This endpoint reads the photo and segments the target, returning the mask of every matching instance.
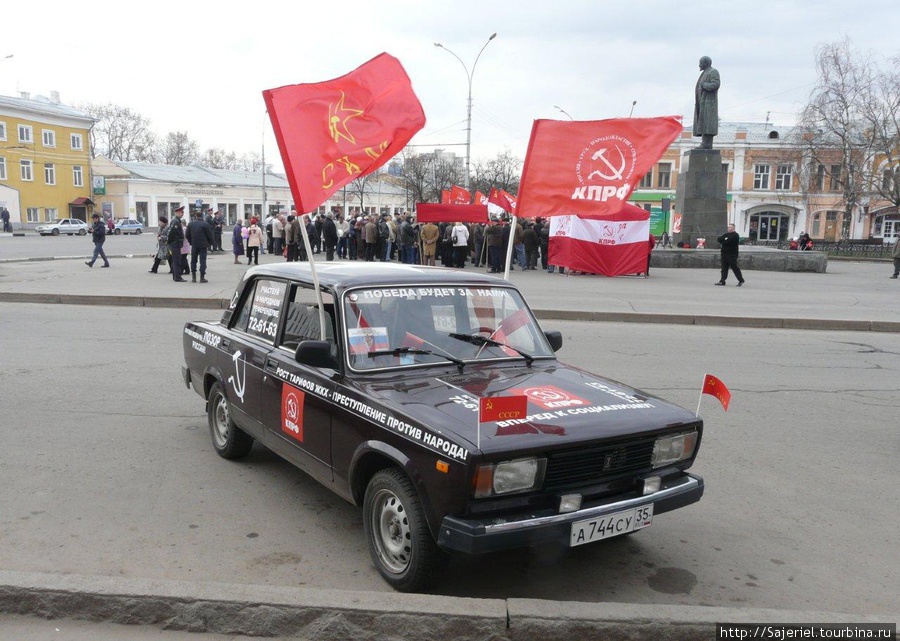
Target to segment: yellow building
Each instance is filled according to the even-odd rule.
[[[19,97],[0,96],[0,211],[4,206],[9,212],[13,230],[34,228],[37,224],[60,218],[76,218],[87,221],[91,215],[90,130],[96,120],[85,113],[60,103],[58,94],[52,91],[50,99],[40,96],[32,98],[25,92]]]

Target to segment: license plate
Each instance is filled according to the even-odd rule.
[[[653,504],[644,506],[607,515],[593,519],[579,521],[572,524],[570,538],[570,548],[580,545],[635,531],[651,525],[653,510]]]

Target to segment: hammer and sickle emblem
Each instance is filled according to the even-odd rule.
[[[624,171],[626,167],[626,161],[625,154],[617,147],[614,148],[619,154],[621,163],[618,170],[605,155],[608,150],[607,148],[603,148],[594,153],[591,157],[592,160],[600,160],[612,173],[608,175],[603,173],[599,170],[594,170],[588,175],[588,179],[592,179],[596,176],[605,180],[621,180],[624,175]]]
[[[485,405],[485,409],[490,410],[494,409],[491,401],[487,401]]]

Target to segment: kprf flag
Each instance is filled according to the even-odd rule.
[[[480,191],[476,191],[474,201],[475,204],[486,205],[488,204],[488,198]]]
[[[302,212],[313,211],[343,186],[378,169],[402,149],[425,124],[424,111],[399,60],[383,52],[345,76],[323,82],[291,85],[262,91],[297,209]]]
[[[451,194],[450,190],[441,190],[441,204],[451,204]]]
[[[701,394],[708,394],[717,398],[722,405],[725,411],[727,411],[731,400],[731,393],[722,381],[716,377],[710,374],[706,374],[704,380]],[[699,402],[698,404],[698,413],[699,411]]]
[[[505,211],[510,211],[510,206],[508,201],[501,193],[500,189],[492,187],[488,195],[487,199],[489,203],[501,208]]]
[[[517,211],[517,198],[508,192],[500,188],[500,195],[505,199],[508,204],[507,211],[508,211],[516,215]]]
[[[518,193],[518,217],[574,215],[584,218],[598,218],[619,212],[643,175],[655,164],[669,145],[683,131],[679,116],[653,118],[635,118],[583,121],[536,120],[533,126]]]
[[[525,418],[527,415],[527,397],[523,395],[516,395],[514,396],[502,396],[484,397],[480,399],[479,410],[479,423]]]
[[[649,248],[649,211],[627,203],[616,212],[602,219],[582,218],[575,216],[555,216],[550,219],[548,262],[553,265],[567,267],[574,270],[609,276],[642,273],[646,271]]]
[[[460,204],[467,205],[471,203],[471,192],[461,187],[453,184],[450,191],[450,204]]]

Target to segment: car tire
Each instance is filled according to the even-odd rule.
[[[367,486],[363,506],[364,530],[371,557],[379,573],[395,589],[402,592],[420,591],[431,585],[446,566],[450,556],[438,547],[427,525],[421,504],[414,486],[407,476],[399,468],[387,468],[376,473]]]
[[[78,232],[79,237],[80,236],[82,236],[86,235],[87,231],[85,229],[80,229]]]
[[[115,235],[120,235],[122,233],[121,229],[115,229],[114,232]]]
[[[51,235],[54,236],[58,236],[60,233],[59,229],[54,229],[51,231]]]
[[[215,382],[209,391],[207,407],[208,411],[208,423],[213,446],[217,454],[226,459],[238,459],[246,456],[252,448],[253,438],[236,425],[230,415],[229,404],[220,384]]]
[[[135,235],[138,235],[142,234],[142,230],[138,228],[134,232]]]

